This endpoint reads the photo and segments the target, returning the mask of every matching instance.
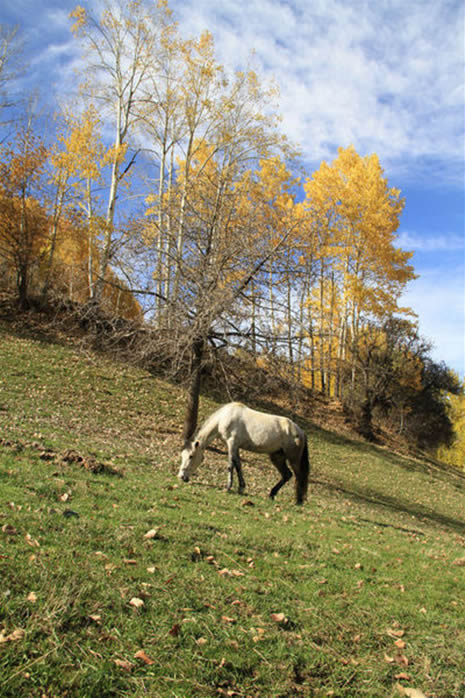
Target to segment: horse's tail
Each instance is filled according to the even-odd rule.
[[[310,469],[310,464],[308,450],[307,436],[304,433],[304,443],[301,452],[298,473],[296,473],[296,504],[303,504],[307,494]]]

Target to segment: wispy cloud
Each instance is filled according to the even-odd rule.
[[[255,49],[255,60],[264,75],[275,77],[281,88],[281,108],[286,132],[301,144],[307,160],[313,162],[332,157],[336,146],[353,144],[362,152],[376,152],[387,166],[402,168],[405,160],[444,159],[455,162],[457,179],[462,176],[464,119],[463,112],[463,9],[460,4],[433,0],[426,5],[422,0],[394,0],[388,4],[365,1],[350,4],[343,0],[294,0],[284,3],[273,0],[248,0],[246,12],[239,12],[238,3],[226,0],[219,5],[211,0],[173,0],[172,6],[183,28],[194,34],[207,27],[215,36],[220,59],[228,65],[244,67],[250,50]]]
[[[465,249],[465,234],[460,235],[453,233],[448,234],[432,235],[428,236],[413,232],[403,231],[397,236],[396,244],[399,248],[419,252],[455,252]]]
[[[437,181],[464,184],[463,136],[464,132],[464,8],[460,2],[439,0],[392,0],[388,3],[339,0],[247,0],[246,13],[243,2],[235,0],[169,0],[184,34],[197,36],[206,28],[214,35],[218,58],[228,69],[245,68],[253,51],[253,64],[265,79],[274,79],[281,89],[280,105],[284,132],[301,147],[305,161],[312,165],[334,157],[337,147],[353,144],[361,154],[377,152],[386,171],[406,180],[425,176]],[[17,0],[15,7],[19,18],[34,11],[35,21],[29,37],[36,45],[36,61],[33,67],[39,69],[40,62],[48,66],[50,81],[56,93],[72,83],[71,66],[78,65],[78,43],[71,40],[69,14],[76,0],[49,0],[39,13],[34,0]],[[88,0],[84,4],[98,13],[102,0]]]

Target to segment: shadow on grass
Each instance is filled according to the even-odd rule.
[[[271,413],[277,413],[290,418],[297,422],[309,435],[310,447],[310,457],[312,461],[312,435],[329,445],[343,448],[345,457],[353,457],[355,461],[363,455],[380,460],[390,475],[397,469],[401,478],[401,471],[418,473],[429,478],[429,486],[433,492],[435,481],[445,482],[450,488],[465,494],[465,475],[449,466],[422,455],[418,458],[394,453],[378,445],[354,439],[325,429],[312,423],[308,418],[304,419],[275,405],[272,401],[261,400],[255,407]],[[341,494],[357,503],[367,504],[375,508],[383,508],[392,512],[401,513],[451,529],[461,534],[465,534],[465,521],[450,515],[444,514],[428,506],[390,495],[378,490],[376,486],[363,488],[347,484],[330,476],[322,480],[311,476],[311,483],[316,484],[333,493]],[[227,452],[223,449],[210,446],[210,450],[227,457]],[[247,456],[244,452],[243,462],[247,464]]]
[[[465,534],[465,521],[441,513],[430,508],[425,507],[420,504],[415,503],[377,492],[367,489],[350,488],[340,483],[331,482],[312,478],[311,483],[319,486],[332,493],[340,494],[357,503],[367,504],[372,507],[383,508],[394,512],[407,514],[416,518],[422,521],[433,523],[453,530],[463,535]]]

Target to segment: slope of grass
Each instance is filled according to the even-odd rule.
[[[431,463],[401,457],[317,428],[305,414],[300,421],[310,437],[313,469],[309,502],[302,508],[295,507],[289,484],[272,504],[265,495],[277,477],[263,458],[245,457],[246,495],[226,494],[224,454],[210,452],[196,479],[187,485],[176,482],[183,401],[182,391],[137,369],[67,347],[16,337],[3,328],[0,332],[0,690],[2,696],[301,696],[396,696],[414,688],[433,698],[465,696],[465,593],[465,487],[460,475]],[[215,408],[213,401],[203,400],[202,416]]]

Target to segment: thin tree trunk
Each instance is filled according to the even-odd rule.
[[[93,209],[91,191],[91,181],[89,177],[87,180],[87,203],[88,225],[88,247],[87,270],[88,279],[89,299],[93,300],[94,294],[94,272],[93,249]]]
[[[186,441],[192,438],[197,428],[199,401],[203,367],[203,359],[205,343],[202,337],[193,341],[192,352],[192,358],[191,371],[188,390],[183,430],[183,439]]]

